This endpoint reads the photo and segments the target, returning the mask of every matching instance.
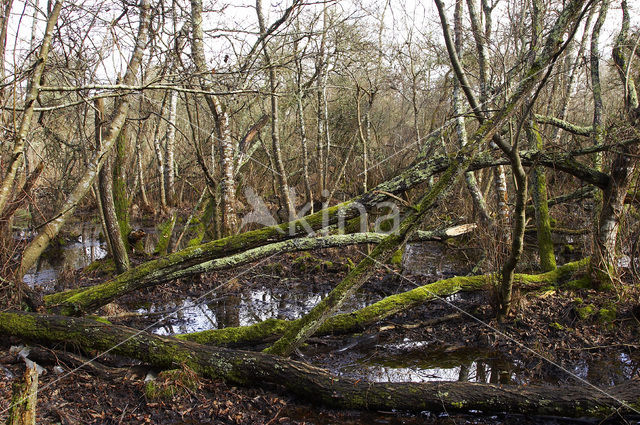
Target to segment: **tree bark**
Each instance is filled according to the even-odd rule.
[[[127,181],[127,174],[126,170],[127,166],[128,146],[129,141],[126,127],[123,126],[116,140],[113,171],[113,193],[115,212],[122,240],[127,252],[131,249],[128,239],[128,237],[132,229],[130,224],[129,209],[131,199],[127,193],[128,186]],[[134,197],[132,192],[131,197]]]
[[[217,96],[208,93],[205,98],[215,121],[217,141],[219,146],[222,177],[220,186],[222,206],[222,224],[221,229],[224,236],[234,233],[237,229],[238,223],[236,208],[236,186],[234,176],[234,146],[230,131],[229,114],[222,102]],[[210,77],[211,73],[207,66],[204,52],[202,20],[202,0],[191,0],[192,35],[191,44],[193,61],[200,75],[200,82],[203,89],[210,91],[211,87]]]
[[[24,110],[20,125],[16,133],[13,151],[7,165],[7,171],[0,186],[0,214],[3,212],[10,198],[17,173],[23,162],[23,156],[27,138],[33,116],[36,100],[40,91],[41,79],[45,68],[53,34],[53,31],[62,7],[63,1],[57,0],[48,18],[44,37],[27,89]]]
[[[551,221],[547,196],[547,189],[546,180],[543,167],[533,167],[533,185],[532,194],[534,205],[537,232],[538,252],[541,270],[546,272],[556,268],[556,263],[553,242],[551,236]],[[541,150],[544,148],[541,135],[533,120],[529,120],[527,124],[526,131],[529,142],[533,149]]]
[[[611,177],[602,194],[603,201],[598,224],[598,230],[594,245],[594,261],[592,265],[592,279],[600,286],[604,288],[612,284],[618,278],[618,269],[616,261],[616,244],[620,221],[623,212],[625,199],[633,178],[639,152],[637,146],[624,145],[618,148],[611,165]],[[606,137],[615,141],[625,138],[629,134],[638,137],[638,111],[639,103],[633,77],[628,75],[628,68],[629,64],[624,48],[629,42],[629,31],[630,21],[627,1],[623,0],[622,4],[623,18],[620,32],[617,37],[613,50],[613,58],[623,86],[624,94],[624,105],[627,118],[627,122],[610,131]]]
[[[266,27],[263,14],[261,0],[256,0],[256,11],[258,20],[264,58],[268,73],[270,92],[271,118],[271,135],[273,156],[276,167],[274,178],[279,182],[279,187],[284,205],[288,213],[289,221],[297,218],[294,202],[291,198],[291,193],[285,168],[283,162],[280,141],[279,112],[277,89],[278,91],[277,76],[271,58],[266,38]]]
[[[478,186],[474,172],[468,171],[465,174],[465,180],[467,188],[471,196],[475,212],[478,216],[481,223],[487,227],[493,224],[493,222],[483,195]],[[467,135],[464,117],[462,108],[460,88],[460,83],[458,79],[454,77],[452,108],[456,123],[456,131],[460,146],[464,147],[467,143]],[[454,19],[454,26],[455,48],[458,55],[460,55],[462,50],[462,0],[456,0]],[[485,75],[483,70],[480,75]]]
[[[0,75],[0,81],[5,81],[6,76],[5,71],[6,44],[9,20],[13,2],[13,0],[2,0],[0,3]],[[6,94],[5,91],[5,87],[0,87],[0,104],[4,104]],[[0,114],[0,116],[4,123],[4,114]],[[0,213],[2,210],[0,207]]]
[[[535,166],[532,173],[533,183],[532,195],[534,204],[538,246],[539,263],[542,271],[549,271],[555,269],[556,265],[553,242],[551,238],[551,223],[547,195],[547,185],[544,167]],[[532,0],[532,33],[530,54],[530,63],[534,62],[539,52],[542,39],[543,19],[542,13],[543,5],[540,0]],[[542,136],[530,112],[521,124],[525,127],[525,132],[530,148],[536,150],[544,150],[544,144]],[[525,198],[521,204],[517,204],[518,210],[516,214],[522,214],[521,219],[526,221],[526,189]],[[523,226],[519,237],[524,237],[524,229],[525,223],[519,223]],[[514,172],[517,182],[519,182],[518,176],[519,172]],[[513,146],[516,151],[518,146]],[[535,106],[531,103],[531,109]]]
[[[48,223],[24,250],[20,266],[16,274],[20,280],[36,261],[49,244],[50,240],[56,236],[68,218],[74,212],[77,205],[89,190],[114,143],[125,121],[129,106],[129,101],[126,96],[117,103],[117,107],[104,138],[101,150],[97,151],[89,163],[87,169],[52,221]],[[144,49],[146,45],[149,25],[149,5],[148,0],[142,0],[140,22],[135,46],[123,80],[124,84],[134,84],[137,71],[141,62]]]
[[[324,370],[308,364],[262,353],[211,347],[167,337],[158,336],[127,327],[104,324],[93,320],[41,315],[21,312],[1,312],[0,317],[0,333],[48,343],[72,341],[84,350],[108,350],[112,353],[140,360],[161,369],[185,366],[204,376],[240,385],[259,385],[276,384],[301,397],[315,403],[331,407],[356,409],[449,412],[478,410],[487,413],[508,411],[513,413],[578,417],[587,415],[603,418],[621,408],[620,401],[632,406],[640,396],[640,384],[635,380],[601,391],[585,386],[542,387],[534,386],[521,387],[459,382],[392,383],[375,383],[338,377]]]
[[[175,150],[176,128],[177,109],[178,97],[178,92],[174,90],[169,93],[169,112],[167,126],[167,130],[165,150],[165,164],[164,169],[165,175],[164,182],[166,186],[165,193],[166,193],[167,203],[171,206],[175,206]]]
[[[13,384],[13,395],[9,410],[9,416],[6,425],[36,425],[36,419],[37,392],[38,386],[38,373],[36,363],[29,361],[25,372],[22,379]]]
[[[123,273],[130,268],[129,260],[124,240],[121,231],[116,213],[114,198],[113,173],[113,156],[107,152],[105,161],[98,174],[98,186],[103,219],[111,254],[113,258],[118,274]],[[103,99],[96,99],[95,104],[95,127],[96,149],[98,152],[102,150],[103,140],[103,125],[105,116]]]

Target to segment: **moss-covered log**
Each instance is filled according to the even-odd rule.
[[[535,114],[535,118],[538,123],[545,124],[549,124],[564,130],[572,134],[583,136],[587,137],[593,135],[593,126],[580,126],[558,118],[550,116]]]
[[[330,317],[315,333],[320,335],[348,333],[362,330],[371,325],[402,311],[405,311],[439,297],[445,297],[460,292],[476,291],[485,289],[494,276],[490,275],[455,277],[442,280],[416,288],[406,292],[389,296],[375,303],[354,312],[340,314]],[[268,319],[250,326],[234,327],[209,330],[175,336],[179,338],[209,345],[246,345],[263,341],[270,337],[282,334],[297,321],[291,321],[276,319]],[[516,274],[513,280],[523,289],[537,289],[543,286],[558,285],[570,279],[578,272],[587,272],[588,258],[577,262],[568,263],[552,271],[538,275]]]
[[[545,387],[529,386],[525,387],[457,382],[396,383],[375,383],[338,377],[323,369],[304,363],[262,353],[211,347],[167,337],[158,336],[127,327],[104,324],[93,320],[19,312],[2,312],[0,316],[0,334],[16,336],[25,339],[51,343],[74,341],[75,345],[85,350],[108,350],[112,353],[140,360],[162,369],[186,366],[201,375],[241,385],[255,385],[276,384],[297,395],[318,404],[341,408],[447,412],[476,410],[486,413],[506,411],[532,415],[587,416],[604,417],[622,407],[620,401],[628,403],[633,407],[640,396],[640,382],[632,381],[606,390],[607,395],[587,386]]]
[[[388,198],[389,194],[398,194],[428,180],[431,176],[441,173],[449,167],[450,159],[444,155],[422,161],[414,165],[399,175],[379,185],[368,192],[349,201],[290,222],[267,227],[220,239],[200,245],[189,247],[183,250],[143,264],[120,275],[108,282],[109,290],[102,286],[81,291],[75,290],[45,296],[45,304],[49,307],[60,304],[55,311],[67,315],[79,314],[84,311],[89,311],[102,305],[102,300],[110,301],[119,294],[128,292],[170,280],[173,273],[181,271],[184,276],[184,270],[195,265],[279,241],[291,239],[337,223],[341,220],[347,221],[360,215],[363,210],[369,209]],[[597,187],[606,187],[609,182],[609,176],[594,170],[578,162],[571,154],[551,154],[531,151],[521,152],[523,165],[539,164],[567,172]],[[506,163],[504,159],[496,159],[487,154],[478,156],[469,165],[468,170],[476,170]]]
[[[17,380],[13,386],[13,393],[9,410],[9,416],[5,425],[36,425],[36,412],[38,381],[38,371],[35,363],[29,362],[22,379]]]
[[[134,280],[125,285],[119,278],[87,288],[82,288],[50,295],[45,297],[45,301],[49,306],[59,310],[66,315],[97,308],[122,295],[141,288],[152,286],[161,282],[210,271],[226,269],[249,263],[279,253],[291,252],[361,244],[378,243],[382,241],[386,235],[378,233],[359,233],[344,235],[333,235],[322,237],[299,238],[275,243],[252,249],[226,257],[208,261],[180,270],[165,275],[160,279],[150,281],[140,280]],[[420,231],[415,234],[415,241],[438,240],[464,235],[475,229],[475,224],[465,224],[457,226],[431,231]]]
[[[323,325],[329,317],[335,314],[342,304],[354,294],[373,274],[378,264],[387,262],[398,248],[404,245],[417,229],[426,215],[441,198],[452,188],[459,178],[463,175],[472,159],[472,155],[480,140],[488,137],[496,125],[492,124],[482,128],[475,135],[473,143],[463,148],[457,157],[450,160],[451,164],[438,180],[421,198],[411,211],[402,221],[395,232],[388,235],[344,277],[336,287],[304,316],[289,327],[282,336],[270,347],[265,351],[287,357]]]

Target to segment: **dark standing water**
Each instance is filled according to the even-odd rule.
[[[318,357],[320,365],[338,374],[380,382],[421,382],[437,380],[508,384],[532,384],[526,372],[527,366],[493,351],[473,348],[432,346],[430,342],[411,339],[388,342],[367,335],[348,338],[338,347],[332,347],[330,355]],[[143,318],[144,326],[158,334],[176,334],[234,326],[250,325],[269,318],[294,319],[301,317],[320,301],[331,289],[329,285],[321,286],[304,279],[278,279],[274,285],[241,285],[228,293],[213,294],[202,298],[179,298],[168,304],[139,306],[136,311]],[[81,268],[107,255],[104,245],[99,239],[100,225],[85,223],[80,226],[77,240],[44,257],[24,278],[29,285],[51,286],[64,270]],[[465,252],[444,248],[441,243],[412,244],[407,248],[403,262],[405,272],[432,276],[436,279],[468,271],[478,258],[479,252]],[[613,385],[638,376],[639,361],[622,352],[610,358],[579,361],[567,367],[572,373],[597,385]],[[341,419],[344,424],[395,423],[416,424],[434,420],[432,416],[416,417],[403,417],[391,414],[358,412]],[[286,413],[291,417],[312,424],[332,423],[329,416],[325,417],[323,412],[293,408]],[[342,311],[350,311],[361,308],[378,300],[382,296],[368,293],[360,293],[343,307]],[[549,374],[550,378],[541,383],[557,384],[557,374]],[[464,419],[461,423],[477,423]]]
[[[39,259],[35,266],[25,275],[24,281],[31,286],[38,285],[49,289],[55,280],[59,278],[64,271],[69,271],[82,268],[94,261],[105,257],[107,253],[104,243],[100,241],[99,236],[102,230],[100,225],[92,223],[82,223],[76,230],[78,234],[75,240],[61,247],[56,247],[48,249]],[[20,237],[27,237],[31,236],[25,233],[20,235]]]

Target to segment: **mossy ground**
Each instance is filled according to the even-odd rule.
[[[145,395],[148,400],[165,401],[169,401],[179,396],[191,394],[196,394],[202,385],[197,374],[191,370],[185,368],[181,369],[177,369],[162,371],[153,379],[146,380],[144,390]]]

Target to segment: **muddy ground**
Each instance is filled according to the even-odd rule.
[[[516,313],[507,324],[499,325],[493,319],[492,296],[489,292],[458,295],[433,302],[385,321],[357,335],[315,338],[295,356],[338,373],[370,379],[430,379],[433,371],[454,371],[459,379],[499,384],[586,385],[582,379],[599,386],[613,385],[628,379],[640,379],[638,292],[631,284],[606,293],[589,290],[557,291],[549,290],[517,295]],[[100,353],[78,353],[71,342],[52,351],[39,350],[40,362],[46,371],[41,375],[38,399],[38,423],[47,424],[334,424],[406,424],[585,423],[551,418],[530,418],[504,414],[496,416],[431,414],[410,415],[400,412],[344,412],[325,409],[294,398],[274,387],[240,388],[207,379],[174,380],[127,359],[107,356],[94,362],[98,367],[75,369],[82,361]],[[279,256],[243,269],[209,274],[129,295],[103,311],[114,322],[163,333],[200,326],[191,316],[164,318],[163,311],[183,305],[175,301],[187,298],[193,303],[207,303],[221,323],[221,312],[237,307],[243,293],[261,294],[263,300],[279,296],[278,288],[292,294],[326,293],[343,277],[349,266],[348,257],[357,262],[360,252],[350,249]],[[436,277],[404,273],[398,264],[391,269],[381,269],[350,308],[433,281]],[[17,340],[2,340],[0,346],[0,419],[4,421],[13,382],[24,371],[24,362],[9,348],[23,343]],[[277,314],[284,318],[295,318],[307,311],[314,299],[293,296],[283,301]],[[250,307],[242,314],[228,314],[227,325],[260,319],[274,310]],[[105,278],[95,273],[79,273],[70,280],[76,285],[85,285]],[[153,377],[162,388],[169,388],[169,394],[151,394],[144,380]],[[128,312],[152,313],[150,317],[116,317]],[[74,352],[76,357],[65,356],[63,349]],[[208,293],[221,283],[227,284],[213,293]],[[613,424],[621,418],[609,418]]]

